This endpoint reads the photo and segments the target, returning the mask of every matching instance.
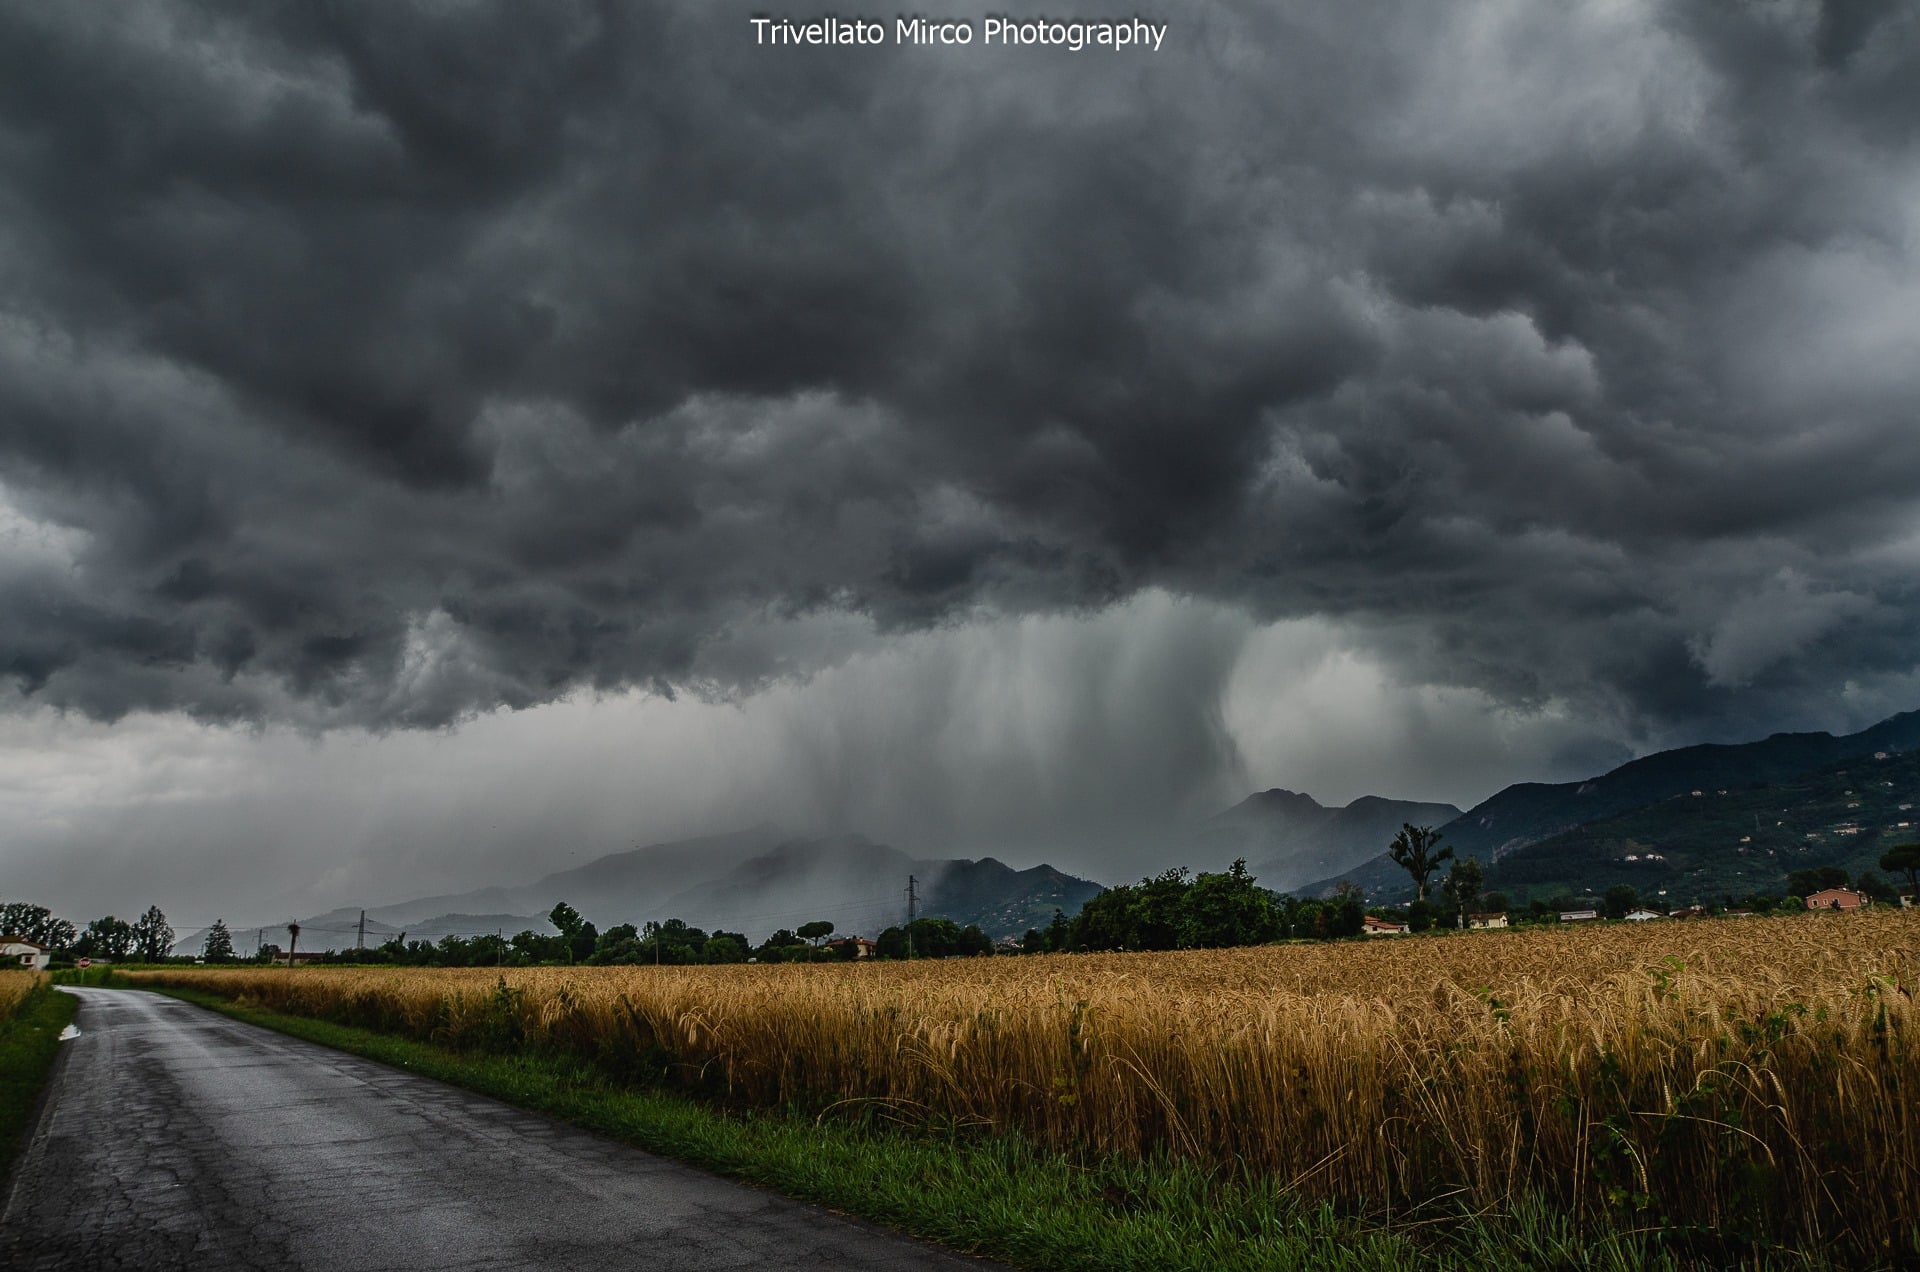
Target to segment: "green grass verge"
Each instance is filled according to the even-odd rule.
[[[473,1090],[660,1154],[949,1246],[1031,1269],[1110,1270],[1441,1269],[1821,1268],[1827,1263],[1791,1251],[1726,1248],[1710,1234],[1657,1232],[1599,1234],[1580,1230],[1566,1213],[1546,1205],[1520,1201],[1499,1215],[1435,1214],[1403,1216],[1390,1223],[1362,1220],[1298,1200],[1282,1182],[1224,1175],[1175,1160],[1078,1159],[1039,1150],[1016,1136],[932,1132],[873,1123],[852,1125],[776,1111],[726,1112],[680,1095],[613,1085],[592,1071],[543,1057],[468,1054],[319,1020],[264,1011],[193,990],[160,991],[242,1020]]]
[[[10,1016],[0,1020],[0,1179],[9,1174],[23,1143],[36,1103],[57,1054],[59,1033],[72,1021],[78,1002],[73,996],[59,993],[45,982],[31,991]]]

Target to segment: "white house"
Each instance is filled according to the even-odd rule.
[[[1588,909],[1559,912],[1559,921],[1563,923],[1570,923],[1596,920],[1599,916],[1597,911]]]
[[[1367,936],[1390,936],[1407,934],[1410,930],[1410,925],[1391,921],[1374,915],[1366,915],[1363,919],[1363,933]]]
[[[51,956],[50,949],[15,935],[0,936],[0,963],[44,971],[49,965]]]
[[[1665,918],[1666,916],[1660,912],[1643,908],[1637,908],[1625,914],[1624,919],[1630,921],[1646,921]]]
[[[1468,928],[1474,930],[1504,929],[1508,927],[1508,915],[1504,912],[1469,912],[1466,917]]]

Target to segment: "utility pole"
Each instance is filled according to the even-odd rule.
[[[365,929],[366,919],[364,907],[360,911],[356,949],[360,951],[365,951]]]
[[[264,928],[257,928],[256,933],[256,957],[258,957],[264,948]]]
[[[906,930],[906,941],[907,957],[910,961],[913,956],[913,943],[912,924],[915,918],[917,897],[915,892],[916,878],[910,873],[907,887],[908,911],[908,918]]]

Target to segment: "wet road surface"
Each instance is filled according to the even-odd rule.
[[[180,1001],[133,991],[80,989],[79,1037],[63,1044],[50,1099],[6,1189],[0,1220],[0,1267],[15,1272],[43,1269],[324,1269],[328,1272],[509,1269],[812,1270],[942,1269],[993,1272],[995,1265],[952,1255],[880,1229],[690,1168],[444,1084],[231,1020]]]

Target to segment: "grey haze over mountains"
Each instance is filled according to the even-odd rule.
[[[736,832],[635,848],[511,887],[495,886],[366,908],[369,944],[403,933],[417,938],[550,929],[545,915],[563,900],[600,925],[677,917],[704,928],[743,931],[754,939],[816,919],[831,919],[842,933],[872,935],[905,918],[904,880],[917,877],[922,914],[977,924],[997,939],[1044,926],[1056,908],[1070,916],[1114,876],[1095,882],[1043,865],[1017,870],[995,859],[922,859],[857,835],[793,836],[771,824]],[[1458,858],[1475,857],[1487,867],[1579,828],[1685,796],[1756,789],[1848,762],[1920,751],[1920,710],[1896,715],[1855,734],[1785,733],[1738,745],[1704,744],[1658,752],[1586,779],[1558,784],[1518,783],[1464,812],[1452,805],[1367,796],[1335,808],[1284,788],[1259,792],[1168,841],[1145,874],[1175,867],[1218,869],[1243,858],[1261,885],[1276,891],[1321,896],[1343,882],[1358,883],[1371,900],[1403,901],[1411,889],[1404,872],[1384,850],[1403,824],[1437,827]],[[343,908],[301,919],[306,948],[344,948],[358,937],[359,909]],[[197,953],[204,933],[184,934],[177,951]],[[268,924],[266,939],[284,944],[285,926]]]
[[[394,896],[539,873],[546,845],[659,843],[760,821],[1124,878],[1196,818],[1275,783],[1339,804],[1371,792],[1466,806],[1515,781],[1563,781],[1675,744],[1864,725],[1920,698],[1920,199],[1920,7],[1867,0],[1581,0],[1552,4],[1228,0],[1171,10],[1161,51],[759,47],[740,1],[404,4],[0,4],[0,885],[82,914],[161,904],[205,921],[291,891]]]
[[[516,886],[497,886],[365,907],[366,935],[370,946],[403,934],[412,939],[554,930],[546,917],[557,902],[566,902],[600,927],[678,918],[706,930],[741,931],[754,940],[819,919],[833,921],[841,933],[872,936],[906,918],[908,878],[917,879],[919,914],[979,925],[996,939],[1045,925],[1056,908],[1072,914],[1102,886],[1043,865],[1017,870],[995,860],[925,860],[857,836],[796,837],[768,824],[743,831],[634,848]],[[360,909],[347,906],[300,919],[302,949],[350,948],[359,937]],[[287,945],[286,921],[238,926],[241,936],[264,927],[268,942]],[[205,932],[183,934],[175,949],[198,954]]]
[[[1209,821],[1194,843],[1196,856],[1209,863],[1243,857],[1260,885],[1282,892],[1341,873],[1379,855],[1404,824],[1439,826],[1460,816],[1461,810],[1450,804],[1414,802],[1367,796],[1340,807],[1326,808],[1307,795],[1278,788],[1258,793]]]

